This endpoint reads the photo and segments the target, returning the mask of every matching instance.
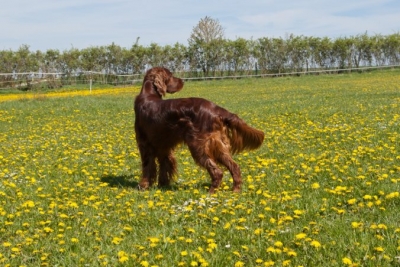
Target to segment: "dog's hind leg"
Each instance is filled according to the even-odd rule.
[[[233,159],[230,152],[231,148],[228,136],[226,134],[226,129],[222,126],[220,131],[215,131],[209,135],[205,147],[206,153],[218,163],[226,167],[229,171],[233,179],[233,192],[240,192],[242,183],[240,167]]]
[[[190,143],[187,143],[192,156],[196,163],[200,166],[206,169],[211,177],[211,185],[209,191],[209,193],[213,194],[219,187],[221,183],[223,175],[223,173],[216,163],[215,160],[205,153],[205,148],[204,144],[199,145],[199,144],[194,145]]]
[[[216,191],[219,187],[222,181],[223,173],[221,169],[218,166],[215,161],[210,158],[208,158],[208,159],[204,161],[199,163],[202,167],[206,168],[211,177],[211,185],[209,191],[211,194],[215,193]]]
[[[222,154],[218,159],[218,163],[219,163],[225,166],[229,171],[233,179],[233,192],[240,192],[241,190],[242,181],[241,177],[241,173],[239,165],[234,161],[229,153],[225,153],[227,154]]]

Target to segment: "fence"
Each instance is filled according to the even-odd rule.
[[[24,73],[0,73],[0,89],[11,89],[28,90],[44,88],[54,89],[66,86],[77,86],[92,89],[93,83],[97,86],[130,86],[137,83],[141,83],[145,74],[125,74],[121,75],[107,74],[101,72],[83,71],[71,74],[59,73],[26,72]],[[324,74],[330,74],[356,71],[361,72],[379,69],[398,68],[400,65],[389,65],[387,66],[379,66],[338,69],[322,69],[294,72],[270,73],[257,73],[253,74],[239,75],[223,75],[226,73],[219,73],[219,75],[205,76],[200,72],[175,72],[175,75],[182,78],[187,81],[202,80],[230,79],[257,78],[288,76],[313,75]]]
[[[24,73],[0,73],[0,89],[11,89],[28,90],[42,88],[46,88],[53,89],[60,88],[65,86],[86,85],[90,87],[93,83],[111,86],[116,86],[131,85],[136,82],[140,82],[143,78],[143,74],[118,75],[106,74],[99,72],[84,71],[71,74],[61,73],[26,72]]]

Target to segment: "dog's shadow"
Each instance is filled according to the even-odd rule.
[[[101,182],[106,183],[107,183],[109,187],[130,188],[136,189],[139,191],[141,191],[138,186],[138,181],[135,180],[134,175],[109,175],[101,177]],[[172,183],[174,184],[168,186],[160,187],[155,186],[154,188],[156,188],[163,191],[178,191],[182,190],[193,189],[193,186],[184,185],[175,183]],[[206,183],[200,183],[194,188],[198,189],[204,189],[208,190],[210,183],[204,182]]]
[[[108,184],[108,186],[113,187],[117,187],[134,188],[138,189],[138,182],[134,180],[134,175],[109,175],[101,177],[101,181]]]

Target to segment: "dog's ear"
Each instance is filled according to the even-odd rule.
[[[156,74],[154,80],[154,85],[156,88],[158,92],[161,96],[165,96],[167,90],[167,86],[164,81],[163,76],[159,74]]]

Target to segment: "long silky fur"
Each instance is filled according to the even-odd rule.
[[[251,127],[238,117],[237,116],[233,116],[225,119],[227,136],[229,137],[231,147],[231,151],[233,154],[238,153],[244,150],[251,150],[260,147],[263,142],[264,138],[264,133],[257,129]]]

